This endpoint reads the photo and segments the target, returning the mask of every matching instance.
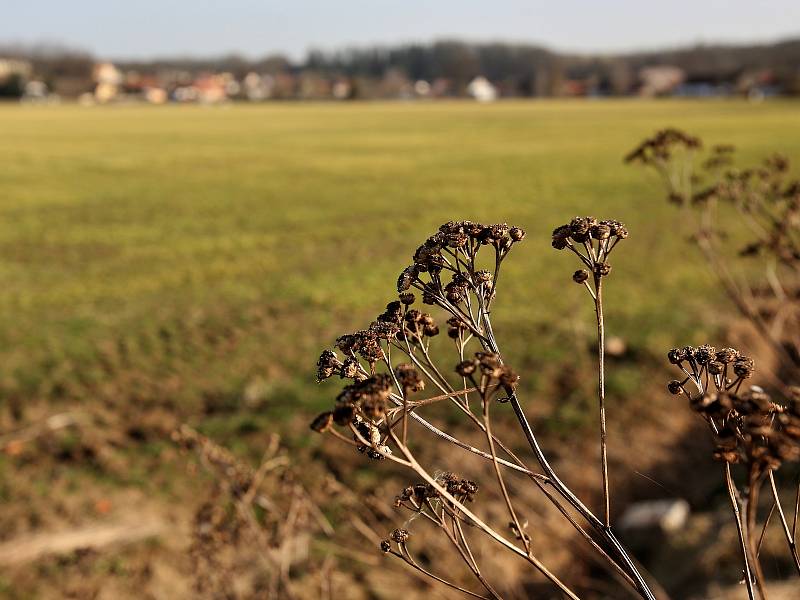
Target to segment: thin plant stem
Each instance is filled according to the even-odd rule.
[[[470,591],[444,579],[419,566],[413,559],[406,549],[404,554],[393,550],[390,553],[400,558],[410,566],[427,576],[456,590],[475,598],[481,598],[485,600],[490,600],[485,597]]]
[[[748,545],[740,511],[736,490],[731,474],[730,464],[725,462],[725,476],[727,489],[735,519],[742,552],[744,576],[749,600],[755,600],[755,595],[753,587],[753,579],[750,566]]]
[[[603,488],[604,522],[606,528],[610,528],[610,498],[607,453],[607,434],[605,408],[605,333],[602,298],[602,279],[597,273],[594,277],[595,285],[595,303],[598,337],[598,389],[600,436],[601,466],[602,484]]]
[[[498,484],[513,523],[527,553],[530,554],[531,550],[529,541],[524,531],[518,518],[512,502],[509,496],[505,482],[497,460],[497,456],[491,431],[490,418],[489,411],[490,401],[485,390],[482,394],[483,408],[483,416],[487,440]]]
[[[748,491],[745,502],[745,526],[747,539],[751,555],[750,557],[752,562],[751,566],[755,579],[757,591],[762,599],[766,598],[765,583],[763,573],[758,555],[756,535],[756,528],[759,494],[761,483],[760,477],[754,468],[751,467],[748,482]]]
[[[647,600],[656,600],[646,581],[633,562],[624,546],[619,541],[611,528],[607,526],[594,515],[559,477],[547,459],[525,414],[519,401],[517,394],[513,392],[508,399],[529,445],[537,461],[540,465],[549,483],[578,513],[582,515],[593,528],[606,540],[619,557],[627,571],[636,582],[636,586],[643,598]],[[484,318],[487,323],[488,337],[486,343],[489,350],[500,353],[492,332],[488,314],[484,313]]]
[[[760,551],[762,547],[765,536],[772,517],[775,511],[777,504],[773,501],[769,511],[762,527],[761,534],[760,534],[756,548],[756,558],[760,558]]]
[[[775,506],[777,508],[786,541],[794,562],[796,570],[800,575],[800,558],[798,554],[796,543],[789,528],[783,508],[781,503],[776,484],[773,471],[769,470],[768,476]]]
[[[579,600],[578,596],[542,563],[535,556],[527,554],[497,532],[485,523],[454,497],[433,477],[419,464],[407,448],[399,444],[399,439],[390,431],[394,442],[404,455],[409,466],[423,479],[435,489],[441,496],[449,501],[479,528],[491,538],[514,553],[526,560],[549,580],[564,594],[572,600]]]

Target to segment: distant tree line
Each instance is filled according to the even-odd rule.
[[[283,55],[271,55],[256,60],[232,54],[213,58],[167,58],[143,61],[122,61],[115,63],[122,69],[148,73],[179,71],[194,74],[205,72],[229,72],[241,79],[248,73],[303,75],[369,81],[381,80],[389,76],[401,76],[413,81],[447,80],[453,94],[461,93],[470,80],[480,74],[498,85],[505,95],[534,96],[558,95],[565,81],[591,81],[593,88],[604,94],[619,95],[631,93],[642,68],[662,65],[680,68],[688,81],[703,81],[711,83],[731,82],[746,72],[767,70],[785,93],[800,93],[800,38],[775,43],[755,45],[701,45],[657,51],[599,55],[559,53],[537,45],[501,43],[472,43],[455,40],[445,40],[424,44],[410,44],[353,48],[331,51],[311,50],[303,60],[293,61]],[[35,74],[67,96],[90,76],[96,58],[86,52],[57,46],[0,46],[0,58],[15,57],[30,60]]]

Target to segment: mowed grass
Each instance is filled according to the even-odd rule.
[[[530,233],[505,266],[496,316],[499,332],[517,362],[530,366],[558,355],[544,330],[569,330],[576,316],[586,316],[586,300],[570,279],[575,260],[549,248],[549,231],[578,213],[625,220],[632,234],[613,260],[615,272],[607,289],[609,329],[645,352],[660,352],[674,343],[696,342],[720,323],[710,316],[722,300],[703,264],[686,243],[686,229],[651,175],[622,163],[622,156],[643,137],[666,125],[685,128],[712,143],[733,142],[749,160],[777,151],[800,158],[800,104],[789,102],[610,101],[401,104],[280,104],[220,107],[0,107],[0,393],[19,402],[99,395],[122,401],[172,402],[187,413],[253,406],[283,408],[303,403],[310,412],[325,392],[313,383],[313,364],[320,348],[344,330],[364,327],[393,295],[395,278],[419,243],[442,222],[454,218],[512,222]]]

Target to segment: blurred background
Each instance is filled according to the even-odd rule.
[[[658,128],[678,126],[712,143],[735,144],[740,161],[754,164],[773,152],[800,159],[800,3],[774,2],[497,2],[203,2],[145,0],[135,3],[33,1],[3,6],[0,29],[0,598],[236,598],[291,597],[265,584],[275,550],[297,597],[367,598],[459,597],[416,576],[376,548],[379,538],[408,519],[391,505],[409,477],[395,466],[374,463],[309,431],[307,423],[339,393],[338,381],[316,384],[315,361],[339,334],[364,327],[395,297],[395,279],[424,239],[450,218],[513,223],[529,233],[507,264],[495,312],[497,335],[521,379],[527,410],[564,477],[590,505],[598,506],[592,307],[569,278],[576,265],[550,248],[550,231],[579,213],[625,221],[632,235],[615,255],[614,274],[606,290],[607,328],[613,345],[608,373],[611,464],[615,520],[643,501],[663,500],[679,519],[622,532],[633,551],[673,598],[732,598],[743,591],[725,489],[700,420],[666,392],[668,348],[690,344],[738,344],[761,360],[759,343],[690,242],[686,216],[668,204],[655,175],[622,163],[626,153]],[[217,475],[172,438],[183,423],[232,453],[227,459],[256,467],[264,455],[281,459],[285,472],[266,488],[258,519],[294,514],[285,498],[302,498],[306,519],[258,545],[228,521],[231,509]],[[548,525],[550,511],[522,479],[513,490],[528,501],[532,535],[548,562],[591,598],[625,597],[600,568],[581,558],[572,530]],[[494,565],[508,598],[553,598],[537,576],[507,559]],[[797,598],[791,564],[768,561],[776,592]],[[485,465],[443,455],[423,447],[435,468],[485,471]],[[498,415],[505,440],[524,454],[525,446],[509,415]],[[445,555],[432,537],[425,564],[455,572]],[[439,418],[458,430],[458,420],[443,413]]]

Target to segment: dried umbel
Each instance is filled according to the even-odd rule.
[[[628,237],[627,228],[617,220],[607,220],[599,221],[592,216],[586,217],[575,217],[570,223],[554,228],[552,235],[552,246],[557,250],[570,249],[589,270],[577,270],[573,275],[573,280],[577,283],[582,283],[588,280],[590,272],[597,278],[609,275],[611,268],[606,261],[618,242]]]
[[[714,443],[713,458],[724,463],[726,481],[740,536],[747,583],[752,598],[754,585],[763,596],[764,578],[760,567],[756,527],[759,493],[765,481],[769,480],[774,502],[780,512],[788,547],[799,573],[800,563],[793,537],[789,533],[774,476],[784,462],[800,460],[800,394],[796,388],[788,388],[786,401],[776,401],[760,387],[744,385],[754,372],[754,361],[733,348],[716,349],[708,344],[697,348],[689,346],[670,350],[667,356],[669,362],[681,370],[685,377],[668,382],[668,391],[674,395],[687,397],[690,407],[707,422]],[[735,485],[731,470],[731,465],[740,465],[746,473],[746,487],[740,492]],[[745,519],[739,519],[740,510],[746,510]],[[738,501],[744,497],[741,508]]]
[[[441,515],[442,509],[449,513],[456,518],[463,518],[459,513],[456,505],[441,494],[433,485],[425,483],[418,483],[406,487],[395,499],[395,506],[405,508],[414,512],[421,512],[438,519]],[[458,503],[472,502],[479,488],[478,484],[468,479],[463,478],[451,471],[440,475],[436,479],[439,484],[443,486],[448,493],[453,496]],[[440,502],[444,506],[439,506]]]
[[[336,374],[354,381],[343,389],[333,410],[322,414],[310,426],[317,432],[335,432],[334,425],[348,428],[359,449],[369,448],[366,455],[376,458],[388,449],[392,428],[402,422],[405,439],[410,409],[408,397],[426,388],[426,378],[450,400],[459,400],[455,389],[432,363],[429,348],[432,339],[441,332],[433,315],[413,307],[416,298],[409,290],[416,289],[422,293],[424,303],[440,307],[448,312],[448,337],[454,340],[462,357],[467,344],[476,337],[485,344],[489,342],[488,316],[501,264],[513,246],[526,236],[523,229],[502,224],[486,225],[469,221],[453,221],[443,225],[415,251],[412,265],[403,270],[398,280],[399,300],[390,302],[368,328],[338,337],[334,346],[345,355],[341,360],[334,350],[324,350],[317,363],[317,379],[322,382]],[[483,351],[475,355],[476,364],[481,369],[475,386],[494,394],[496,387],[511,393],[519,377],[503,363],[499,354]],[[478,267],[478,253],[487,247],[493,255],[494,271]],[[392,352],[405,356],[407,362],[392,364]],[[378,372],[381,363],[387,372]]]
[[[590,296],[595,308],[597,327],[598,355],[598,390],[600,434],[601,470],[603,488],[605,525],[610,527],[610,500],[607,455],[607,437],[605,411],[605,335],[603,311],[603,281],[611,272],[611,266],[608,262],[608,258],[618,243],[628,237],[628,229],[618,220],[599,220],[591,216],[577,216],[568,223],[557,227],[552,234],[552,247],[558,250],[567,249],[576,256],[585,268],[577,269],[572,276],[572,280],[577,284],[584,286]]]
[[[800,439],[790,425],[796,420],[796,403],[780,404],[775,402],[760,387],[743,385],[754,373],[754,361],[732,348],[724,348],[718,351],[706,344],[698,348],[688,347],[671,350],[668,354],[669,361],[680,369],[686,375],[683,379],[670,381],[668,388],[672,394],[686,396],[692,409],[706,420],[716,443],[714,458],[733,464],[744,464],[759,476],[769,470],[776,470],[784,460],[794,461],[800,457]],[[785,430],[784,423],[790,426]]]
[[[501,356],[496,352],[476,352],[474,358],[461,361],[456,365],[455,372],[459,375],[469,380],[476,389],[488,398],[497,393],[504,390],[506,394],[512,394],[519,377],[509,366],[503,364]]]
[[[312,421],[311,428],[350,445],[369,458],[399,464],[413,471],[420,481],[405,488],[395,499],[395,506],[414,512],[420,518],[409,522],[434,524],[449,541],[490,598],[501,597],[483,572],[471,547],[473,535],[486,536],[542,573],[568,599],[578,596],[535,556],[532,537],[526,531],[527,522],[505,483],[509,469],[523,474],[565,515],[576,510],[603,546],[601,557],[608,569],[621,574],[643,598],[654,600],[652,593],[610,527],[607,506],[605,522],[594,515],[557,476],[538,443],[517,396],[518,374],[505,362],[492,328],[491,308],[497,300],[502,266],[513,248],[527,237],[523,229],[502,223],[484,224],[468,221],[448,221],[419,246],[397,280],[398,300],[390,302],[367,329],[339,337],[335,344],[342,357],[329,350],[323,352],[317,367],[320,382],[337,374],[352,381],[339,393],[335,405]],[[493,470],[494,487],[484,480],[480,487],[503,501],[507,515],[498,526],[487,522],[472,511],[478,488],[475,478],[447,472],[435,476],[414,454],[415,436],[424,433],[435,435],[442,444],[452,445],[485,459]],[[593,295],[610,271],[607,260],[615,246],[629,234],[620,221],[579,217],[557,230],[553,246],[575,250],[587,268],[574,278],[587,284]],[[493,410],[507,410],[510,406],[542,471],[534,471],[492,432]],[[478,448],[439,428],[425,417],[426,407],[444,402],[486,441]],[[408,541],[413,532],[398,528],[380,545],[383,552],[399,557],[414,568],[471,596],[477,594],[424,569],[413,557]],[[571,516],[568,521],[586,539],[592,539]],[[450,458],[452,452],[444,448],[436,456]],[[447,336],[440,336],[440,323],[446,323]],[[452,358],[439,359],[448,350]],[[417,307],[417,297],[425,307]]]
[[[735,165],[735,148],[729,145],[713,145],[702,160],[702,145],[697,138],[676,130],[666,130],[645,141],[626,158],[627,162],[640,163],[656,171],[663,182],[668,200],[683,207],[686,224],[692,228],[692,239],[713,270],[723,289],[743,316],[752,322],[756,329],[772,347],[783,371],[796,381],[800,376],[800,339],[790,333],[800,329],[800,180],[791,177],[789,160],[776,153],[755,166],[740,168]]]
[[[625,163],[639,163],[656,166],[667,163],[678,153],[682,151],[694,151],[702,148],[702,141],[696,137],[674,128],[667,128],[657,132],[651,137],[646,139],[625,157]]]

